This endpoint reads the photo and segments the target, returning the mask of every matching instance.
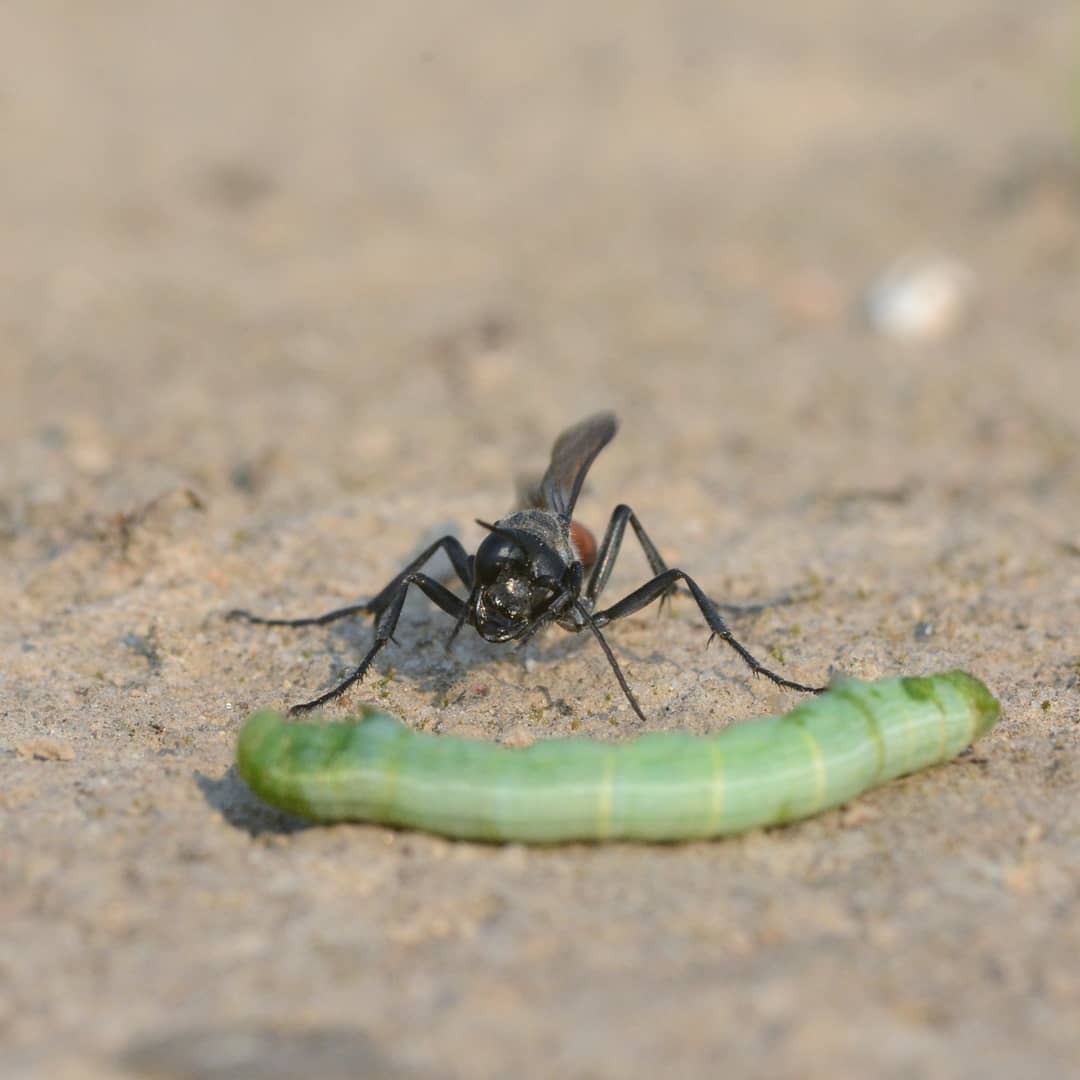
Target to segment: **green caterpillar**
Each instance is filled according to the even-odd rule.
[[[922,678],[900,678],[868,683],[848,679],[784,715],[753,720],[706,737],[676,732],[649,734],[621,744],[574,738],[545,740],[523,749],[413,731],[391,716],[367,706],[360,721],[299,724],[267,710],[253,714],[240,732],[238,769],[253,792],[272,805],[318,821],[355,820],[414,828],[458,838],[498,842],[549,843],[576,840],[678,841],[728,835],[755,827],[780,825],[813,815],[896,777],[949,760],[989,730],[999,718],[999,704],[980,681],[959,671]]]

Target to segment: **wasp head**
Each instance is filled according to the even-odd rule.
[[[523,530],[494,527],[491,533],[481,544],[475,556],[475,586],[473,596],[473,619],[477,632],[489,642],[502,642],[518,638],[530,630],[546,615],[555,615],[556,601],[566,599],[569,572],[566,562],[552,547],[534,535]]]

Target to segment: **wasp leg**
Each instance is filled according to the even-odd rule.
[[[466,589],[471,590],[473,586],[473,559],[454,536],[447,535],[437,540],[430,545],[406,566],[383,590],[368,602],[367,609],[377,616],[393,603],[397,591],[405,580],[421,568],[435,553],[439,548],[443,548],[448,556],[457,575]],[[456,610],[450,614],[458,614]]]
[[[828,687],[812,687],[787,679],[764,666],[734,637],[722,618],[716,605],[684,571],[677,569],[668,569],[640,587],[610,607],[592,616],[596,626],[601,627],[613,621],[630,615],[669,593],[677,581],[682,580],[697,604],[711,632],[709,643],[715,637],[720,638],[736,652],[756,675],[763,675],[776,685],[802,692],[823,693]]]
[[[645,532],[635,514],[629,506],[619,504],[613,512],[603,540],[598,550],[595,562],[586,591],[587,598],[595,603],[606,584],[620,550],[627,523],[631,525],[645,553],[654,575],[663,574],[669,569],[654,544]],[[738,617],[756,614],[773,607],[784,606],[800,602],[806,597],[800,594],[784,593],[777,597],[760,602],[743,605],[713,602],[715,607],[731,616]],[[689,591],[672,585],[662,598],[661,605],[675,595],[688,595]]]
[[[620,551],[627,524],[631,525],[645,554],[654,575],[662,575],[669,569],[656,547],[644,530],[632,509],[624,504],[620,504],[614,510],[597,553],[595,562],[586,587],[585,594],[588,604],[593,605],[606,585]],[[673,586],[667,593],[675,591]]]
[[[297,627],[327,624],[355,614],[372,614],[377,617],[388,605],[403,580],[411,574],[417,571],[441,548],[445,550],[457,574],[467,589],[471,589],[473,576],[472,560],[456,537],[448,535],[437,540],[426,548],[392,579],[388,585],[369,601],[336,609],[316,616],[289,619],[261,617],[243,609],[235,609],[228,612],[225,617],[230,620],[241,619],[249,623],[260,625]]]
[[[416,585],[440,608],[455,619],[461,619],[465,608],[464,602],[438,582],[424,574],[413,572],[395,579],[396,591],[384,604],[377,616],[374,643],[359,665],[343,680],[326,692],[312,700],[294,705],[289,710],[289,715],[296,715],[318,707],[338,697],[355,684],[362,680],[379,652],[392,640],[410,585]]]
[[[597,622],[584,606],[579,602],[574,604],[574,610],[581,617],[583,627],[587,627],[597,639],[608,661],[625,696],[636,714],[642,721],[647,723],[647,719],[631,689],[613,652],[601,631]]]

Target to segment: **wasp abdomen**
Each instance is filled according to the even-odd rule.
[[[577,520],[572,520],[570,528],[570,536],[571,542],[578,557],[587,570],[594,564],[597,553],[597,543],[594,535],[587,527]]]

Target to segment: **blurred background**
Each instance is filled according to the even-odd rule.
[[[467,485],[499,483],[509,461],[542,453],[556,429],[597,406],[612,405],[640,432],[655,424],[676,464],[696,461],[712,485],[763,488],[792,472],[808,492],[827,473],[842,487],[860,487],[916,467],[923,451],[949,469],[940,441],[951,427],[976,426],[992,444],[1017,424],[1053,441],[1076,405],[1047,390],[1076,357],[1080,46],[1071,4],[969,0],[917,8],[826,0],[805,12],[750,3],[454,4],[107,3],[6,4],[0,12],[0,202],[4,445],[15,450],[16,495],[33,503],[101,498],[128,486],[152,495],[171,479],[227,490],[230,476],[268,481],[270,499],[289,498],[273,465],[304,469],[304,501],[367,484],[391,471],[403,484],[440,483],[456,461]],[[869,293],[900,260],[915,260],[884,303],[877,329],[866,321]],[[1022,440],[994,468],[1029,478],[1045,448]],[[43,463],[58,465],[51,493],[31,490]]]
[[[15,1075],[221,1077],[289,1075],[566,1076],[745,1075],[1064,1076],[1079,1053],[1076,607],[1080,585],[1080,20],[1075,0],[774,4],[736,0],[426,3],[240,0],[18,0],[0,5],[0,609],[0,937],[0,1073]],[[614,408],[624,426],[591,475],[580,512],[598,530],[617,501],[631,503],[665,555],[723,601],[801,596],[737,627],[766,662],[803,681],[969,666],[1003,697],[1006,720],[976,756],[801,827],[689,848],[486,849],[367,828],[305,829],[255,803],[231,770],[236,729],[246,709],[308,697],[353,663],[370,630],[263,634],[219,619],[233,605],[298,616],[372,594],[423,540],[453,529],[469,545],[512,501],[516,476],[541,469],[557,432],[598,408]],[[441,615],[413,603],[369,693],[424,728],[521,740],[561,732],[628,738],[637,721],[613,705],[604,657],[563,635],[536,647],[532,667],[465,634],[446,658]],[[700,729],[795,704],[713,648],[689,604],[625,621],[612,640],[655,726]],[[631,544],[612,591],[641,583],[646,568]]]

